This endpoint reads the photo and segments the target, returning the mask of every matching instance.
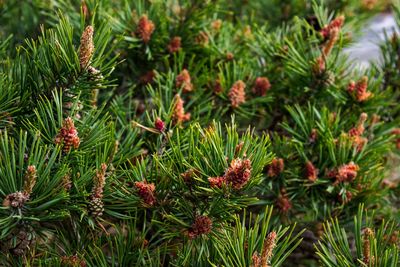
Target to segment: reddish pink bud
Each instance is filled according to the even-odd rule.
[[[397,128],[391,131],[393,132],[390,132],[394,135],[400,135],[400,128]]]
[[[365,76],[357,83],[355,91],[356,95],[356,98],[358,102],[362,102],[369,99],[372,94],[372,93],[367,91],[368,83],[368,78],[369,77]]]
[[[257,78],[256,78],[254,86],[252,90],[255,94],[260,96],[264,96],[269,89],[270,89],[271,85],[268,79],[269,78],[263,77],[259,77]]]
[[[168,45],[168,49],[169,53],[174,54],[172,53],[178,52],[181,48],[181,37],[177,36],[176,36],[174,37],[173,37]]]
[[[209,184],[210,182],[210,187],[215,188],[213,187],[220,188],[221,188],[223,184],[227,183],[226,182],[225,177],[210,177],[209,179],[208,177]]]
[[[347,91],[350,93],[354,92],[354,91],[356,88],[356,83],[354,81],[350,81],[349,85],[348,83]]]
[[[165,128],[165,123],[159,118],[158,117],[155,121],[155,128],[161,132],[164,132]]]
[[[310,182],[314,182],[318,179],[318,175],[319,171],[312,163],[313,162],[307,161],[305,167],[306,177]]]
[[[309,139],[310,143],[315,143],[317,139],[318,135],[317,129],[313,128],[311,131]]]

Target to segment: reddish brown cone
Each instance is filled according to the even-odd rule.
[[[151,37],[152,34],[155,29],[155,27],[154,23],[150,20],[148,19],[147,15],[142,15],[140,19],[139,20],[136,31],[137,35],[141,38],[144,43],[148,43],[150,41]]]
[[[266,93],[271,87],[270,81],[265,77],[260,77],[256,78],[254,86],[252,90],[254,94],[258,95],[259,96],[265,96]]]
[[[281,173],[283,172],[284,168],[284,160],[281,158],[274,158],[269,166],[268,171],[268,175],[269,177],[273,177],[277,176]]]
[[[225,181],[226,179],[227,184],[230,184],[234,189],[238,190],[242,188],[243,186],[247,184],[251,176],[252,166],[251,168],[251,163],[249,159],[245,159],[243,160],[239,158],[232,160],[230,166],[226,171],[224,175]]]
[[[176,78],[175,84],[177,88],[182,88],[183,90],[183,92],[191,92],[193,89],[193,85],[191,82],[191,78],[189,72],[185,69],[184,68]]]
[[[306,164],[305,169],[306,177],[310,182],[314,183],[318,178],[318,174],[319,170],[315,167],[311,161],[307,161]]]
[[[138,193],[144,203],[149,206],[153,206],[156,202],[155,191],[155,185],[152,183],[150,183],[150,184],[145,181],[141,181],[143,182],[135,182],[135,186],[138,190]]]
[[[212,221],[209,217],[202,215],[198,216],[197,215],[190,229],[188,230],[188,234],[189,238],[193,239],[201,235],[205,235],[210,233],[212,228]]]

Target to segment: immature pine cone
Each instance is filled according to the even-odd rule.
[[[9,252],[12,256],[23,256],[35,240],[36,236],[34,230],[31,226],[27,225],[17,226],[9,235],[6,239],[1,241],[0,244],[1,250]]]
[[[22,208],[24,205],[29,199],[32,192],[34,186],[35,186],[37,178],[37,173],[36,168],[33,164],[27,167],[27,170],[24,179],[25,179],[24,184],[23,190],[21,193],[20,191],[13,193],[7,195],[3,201],[2,205],[5,207],[20,208]]]
[[[282,213],[286,213],[292,208],[292,204],[287,194],[285,189],[282,189],[281,192],[278,197],[277,202],[276,204],[278,208],[279,208]]]
[[[142,15],[142,17],[140,18],[138,23],[136,32],[143,42],[147,44],[150,41],[151,37],[152,34],[155,29],[155,27],[154,23],[150,20],[148,19],[147,15]]]
[[[80,64],[81,69],[85,69],[89,66],[94,50],[93,35],[94,31],[93,27],[89,25],[90,26],[87,26],[82,34],[80,44],[79,54]]]
[[[225,177],[209,177],[208,180],[210,184],[210,187],[215,188],[213,187],[220,188],[221,188],[223,184],[226,184],[226,180]]]
[[[315,182],[318,178],[318,174],[319,170],[315,167],[311,161],[307,161],[306,163],[305,170],[306,174],[306,178],[311,182]]]
[[[103,196],[103,192],[106,180],[106,173],[107,165],[103,162],[100,169],[96,171],[96,175],[94,178],[94,184],[92,189],[92,193],[90,197],[89,207],[89,211],[91,215],[95,218],[96,218],[103,215],[104,209],[104,204],[102,200]]]
[[[329,176],[336,178],[336,182],[335,180],[334,185],[336,185],[342,182],[349,182],[353,181],[356,177],[358,173],[359,167],[358,165],[353,163],[354,162],[350,162],[350,163],[340,166],[337,171],[334,171],[329,174]]]
[[[183,88],[183,92],[191,92],[193,89],[193,85],[191,82],[191,78],[189,72],[185,69],[184,68],[176,78],[176,80],[175,84],[178,89]]]
[[[175,94],[175,105],[174,110],[173,117],[175,124],[180,124],[183,122],[190,120],[191,113],[185,113],[184,107],[183,106],[184,102],[181,97],[177,94],[176,96]]]
[[[273,253],[273,249],[274,249],[276,245],[277,233],[274,231],[273,231],[269,233],[264,242],[263,249],[261,256],[262,267],[266,267],[270,266],[268,264],[271,259]]]
[[[80,143],[80,139],[78,136],[78,132],[74,125],[74,123],[71,117],[69,117],[64,120],[63,125],[56,137],[55,139],[55,143],[57,144],[61,144],[63,147],[63,152],[67,154],[67,152],[68,154],[73,146],[76,150],[79,147]]]
[[[231,102],[232,107],[234,108],[238,108],[241,104],[245,103],[245,88],[246,86],[244,82],[240,80],[236,82],[235,82],[231,88],[229,94],[228,92],[228,96]]]
[[[189,238],[193,239],[201,235],[209,234],[211,232],[212,226],[212,221],[209,217],[201,215],[200,216],[196,216],[195,220],[190,229],[188,230],[188,234]]]
[[[144,203],[148,206],[152,206],[156,203],[155,190],[156,189],[154,184],[152,183],[150,183],[150,184],[145,181],[141,181],[143,182],[135,182],[135,186],[138,190],[138,193]]]
[[[19,192],[12,193],[7,195],[3,201],[3,204],[2,202],[3,207],[22,208],[24,205],[29,199],[29,195],[28,195],[24,192],[23,192],[17,191]]]
[[[90,200],[89,205],[89,211],[91,216],[95,218],[102,216],[104,211],[104,204],[101,198],[92,197]]]
[[[268,79],[269,78],[263,77],[260,77],[256,78],[254,86],[252,90],[254,94],[258,95],[259,96],[265,96],[266,92],[270,89],[271,85]]]
[[[232,160],[230,166],[226,171],[224,175],[227,184],[231,185],[234,189],[238,190],[242,188],[243,186],[247,184],[251,176],[252,166],[251,168],[251,163],[249,159],[245,159],[243,160],[239,158],[237,158]]]
[[[284,160],[281,158],[274,158],[269,166],[268,172],[268,176],[270,177],[274,177],[279,175],[279,174],[283,172],[284,168]]]
[[[177,36],[173,37],[168,45],[168,49],[169,53],[173,54],[174,53],[179,51],[180,49],[181,51],[181,37]]]

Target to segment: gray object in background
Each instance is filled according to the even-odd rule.
[[[386,31],[390,37],[393,33],[393,29],[397,29],[395,30],[398,31],[395,20],[392,14],[388,13],[385,13],[378,15],[369,22],[368,23],[360,38],[350,47],[345,49],[344,52],[349,55],[349,57],[357,66],[361,68],[368,67],[371,61],[378,62],[380,61],[380,51],[379,44],[384,40],[385,36],[384,32]]]

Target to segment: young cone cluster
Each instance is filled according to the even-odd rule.
[[[23,191],[19,191],[14,193],[9,194],[4,198],[3,203],[3,207],[19,208],[19,209],[23,208],[24,204],[28,201],[35,185],[37,180],[37,174],[36,167],[33,165],[29,165],[31,166],[28,166],[25,174],[24,181]]]
[[[231,106],[234,108],[238,108],[241,104],[245,103],[245,95],[246,97],[245,88],[246,86],[244,82],[240,80],[236,82],[235,82],[231,88],[228,94],[229,98],[231,102]]]
[[[236,158],[231,161],[230,166],[225,172],[224,176],[218,177],[212,177],[208,178],[209,183],[211,187],[221,188],[224,184],[232,187],[233,189],[238,190],[242,189],[249,181],[251,177],[252,168],[251,165],[251,161],[248,159],[244,159]]]
[[[95,218],[102,216],[104,211],[103,195],[104,187],[106,183],[106,176],[107,164],[103,163],[102,162],[100,169],[96,171],[96,174],[93,180],[94,185],[93,185],[88,208],[91,215]]]
[[[153,22],[149,19],[147,15],[142,15],[140,18],[138,23],[136,32],[137,34],[146,45],[150,40],[153,33],[155,29],[155,26]]]
[[[200,215],[196,216],[193,223],[191,227],[188,231],[188,235],[190,239],[193,239],[198,237],[202,235],[206,235],[210,233],[212,229],[212,220],[207,216],[203,215]]]
[[[138,194],[142,200],[145,205],[150,207],[154,205],[156,203],[155,190],[156,188],[154,184],[152,183],[148,183],[145,181],[141,182],[135,182],[135,187],[137,188],[138,192]]]
[[[63,125],[59,132],[55,138],[55,143],[61,145],[63,149],[63,152],[66,154],[70,152],[72,148],[76,149],[79,147],[80,143],[80,139],[78,135],[78,132],[71,117],[68,117],[63,121]]]
[[[89,65],[92,58],[94,52],[94,48],[93,37],[94,30],[92,26],[87,26],[82,34],[81,39],[80,47],[79,50],[79,54],[80,66],[82,70],[87,68]]]

